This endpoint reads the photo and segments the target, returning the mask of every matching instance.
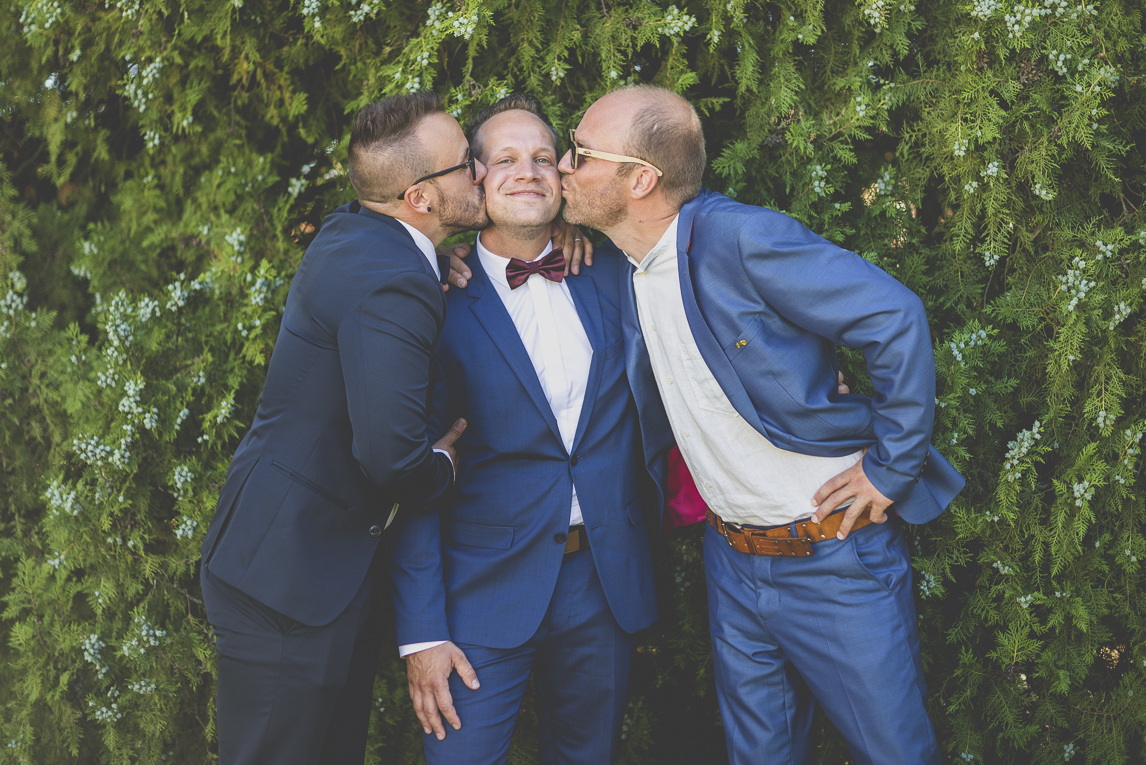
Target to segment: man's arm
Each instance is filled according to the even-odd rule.
[[[914,487],[930,445],[934,414],[935,376],[930,334],[922,303],[913,292],[874,265],[814,234],[790,217],[763,210],[749,219],[741,229],[739,244],[746,271],[763,298],[787,320],[834,343],[862,349],[876,394],[872,402],[876,441],[856,467],[827,483],[813,498],[820,519],[850,495],[856,497],[840,535],[845,536],[862,509],[871,508],[873,520],[883,521],[883,512],[895,500],[905,498]]]
[[[446,734],[442,719],[457,731],[462,726],[454,708],[448,684],[449,675],[455,670],[468,687],[476,690],[479,686],[476,674],[463,652],[449,640],[443,570],[439,512],[435,509],[424,513],[407,514],[399,520],[395,533],[391,566],[391,577],[396,631],[400,652],[407,664],[408,690],[416,713],[426,734],[434,733],[440,741]]]
[[[594,247],[591,241],[576,227],[558,218],[552,225],[552,239],[555,248],[561,248],[566,260],[565,276],[570,273],[579,274],[582,261],[588,266],[592,266]],[[473,272],[465,265],[464,259],[469,256],[473,248],[469,243],[457,243],[452,245],[443,245],[437,249],[438,254],[450,258],[450,269],[447,279],[448,283],[441,288],[447,292],[450,285],[464,289]]]
[[[443,313],[442,300],[436,284],[422,273],[399,273],[367,294],[344,319],[337,333],[353,439],[353,453],[365,475],[396,501],[423,506],[439,498],[453,482],[453,467],[447,454],[435,453],[427,431],[426,401],[430,382],[431,356],[440,328]]]

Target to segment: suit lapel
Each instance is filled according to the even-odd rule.
[[[440,276],[434,273],[434,269],[407,229],[396,219],[390,217],[361,206],[359,202],[355,201],[346,206],[349,212],[368,217],[393,229],[405,244],[406,242],[410,250],[417,255],[417,261],[424,272],[436,281],[445,284],[448,273],[448,258],[436,255],[439,265],[445,260],[446,265]]]
[[[504,304],[493,287],[478,258],[475,254],[467,261],[473,275],[465,291],[471,300],[470,309],[489,335],[492,341],[523,386],[556,438],[559,444],[563,443],[555,417],[538,379],[536,372],[514,324]]]
[[[571,276],[566,280],[575,306],[591,345],[593,352],[582,405],[573,445],[573,452],[577,449],[589,421],[600,385],[605,357],[605,347],[600,304],[595,283],[587,276]]]
[[[698,305],[691,276],[690,262],[693,222],[698,199],[682,207],[678,224],[678,271],[684,309],[691,332],[703,359],[733,406],[742,417],[757,430],[761,430],[760,417],[736,371],[703,317]]]

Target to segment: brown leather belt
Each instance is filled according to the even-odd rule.
[[[835,539],[844,518],[845,512],[836,512],[817,524],[809,519],[771,528],[745,528],[735,524],[725,522],[710,509],[706,513],[707,522],[725,538],[733,549],[743,553],[779,557],[812,557],[812,544],[830,539]],[[852,527],[853,532],[872,523],[869,510],[865,510],[856,519]]]
[[[589,548],[589,539],[584,524],[570,527],[568,534],[564,551],[566,555]]]

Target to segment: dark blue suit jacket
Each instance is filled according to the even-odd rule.
[[[895,512],[910,523],[923,523],[940,515],[966,482],[930,444],[935,402],[935,368],[926,316],[919,297],[876,266],[816,235],[790,217],[770,210],[738,203],[720,194],[703,189],[698,197],[683,206],[678,219],[678,264],[685,312],[700,353],[732,405],[746,421],[778,448],[809,455],[839,457],[869,446],[863,461],[865,473],[874,486],[894,503]],[[667,425],[638,320],[630,267],[627,263],[621,274],[622,311],[625,323],[627,366],[651,458],[663,447]],[[837,394],[836,345],[861,348],[877,397]]]
[[[621,262],[603,261],[567,283],[593,350],[585,397],[572,451],[567,453],[551,409],[513,321],[477,258],[470,258],[473,277],[465,290],[448,292],[449,312],[442,340],[441,363],[448,389],[448,411],[440,415],[443,424],[464,415],[469,425],[458,445],[460,465],[456,488],[438,513],[403,517],[395,536],[392,576],[398,644],[446,639],[494,648],[518,647],[535,633],[550,603],[563,557],[574,481],[590,541],[590,550],[612,612],[622,628],[631,633],[649,625],[656,615],[648,532],[663,506],[664,451],[652,458],[651,474],[644,464],[636,409],[626,374],[618,290]]]
[[[316,626],[329,623],[342,612],[361,586],[380,540],[378,533],[396,503],[415,510],[443,495],[453,474],[447,457],[433,453],[426,426],[432,372],[436,367],[440,331],[445,319],[445,300],[432,268],[407,231],[396,220],[361,208],[355,201],[330,214],[305,254],[292,283],[253,424],[233,458],[214,518],[201,550],[210,573],[264,604],[300,622]]]

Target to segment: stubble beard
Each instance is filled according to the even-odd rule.
[[[440,201],[439,223],[449,234],[484,228],[489,225],[489,221],[484,202],[485,196],[483,187],[477,186],[478,194],[474,197],[452,196],[443,192],[439,186]]]
[[[566,202],[563,216],[567,222],[574,225],[585,226],[604,232],[627,219],[628,211],[622,196],[623,177],[615,176],[595,190],[575,189],[572,195],[566,194]]]

